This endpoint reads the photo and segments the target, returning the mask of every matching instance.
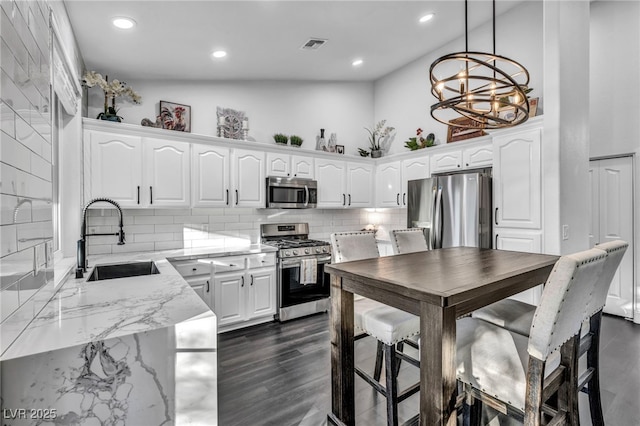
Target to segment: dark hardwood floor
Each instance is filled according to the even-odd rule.
[[[283,323],[270,323],[219,335],[218,373],[219,421],[220,426],[277,425],[301,425],[305,426],[326,425],[326,415],[330,410],[330,362],[329,323],[327,314],[320,314]],[[625,426],[640,425],[640,326],[619,318],[604,315],[601,342],[601,389],[606,426]],[[356,401],[357,425],[385,425],[385,400],[363,381],[356,378]],[[356,342],[356,363],[372,372],[375,352],[375,339],[366,338]],[[405,421],[418,412],[418,394],[401,403],[399,410],[400,422]],[[399,378],[401,389],[418,380],[418,369],[403,362]],[[591,426],[586,396],[582,395],[580,401],[581,424]],[[490,425],[505,425],[513,423],[495,417]]]

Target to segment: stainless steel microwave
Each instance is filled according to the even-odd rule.
[[[315,208],[317,204],[317,181],[310,179],[293,177],[289,178],[272,176],[266,178],[266,193],[267,191],[266,204],[266,208],[296,209]]]

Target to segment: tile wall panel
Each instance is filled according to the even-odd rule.
[[[49,55],[48,4],[42,1],[1,1],[0,6],[0,253],[0,299],[2,304],[0,318],[0,353],[4,351],[44,305],[54,293],[52,256],[47,248],[53,237],[51,165],[51,135],[49,81]]]
[[[379,225],[381,236],[389,230],[403,228],[406,222],[406,209],[386,209],[371,213],[367,209],[339,210],[281,210],[274,220],[272,210],[244,208],[196,208],[192,209],[123,209],[123,219],[126,242],[125,246],[117,246],[117,236],[97,236],[87,238],[87,254],[102,254],[142,250],[152,251],[200,247],[220,247],[259,242],[259,224],[274,222],[306,222],[310,224],[310,238],[329,240],[331,232],[360,230],[369,224]],[[118,232],[118,213],[113,209],[89,209],[87,223],[89,233]]]

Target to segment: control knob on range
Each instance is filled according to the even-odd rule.
[[[316,253],[321,253],[321,249],[319,248],[317,248],[315,249]]]
[[[284,255],[287,256],[291,255],[289,254],[291,253],[287,250],[288,251],[284,251]]]
[[[298,251],[297,250],[293,250],[293,255],[298,255]]]
[[[305,254],[309,254],[310,252],[310,251],[308,248],[304,250]]]
[[[322,250],[325,254],[327,251],[327,247],[323,247]]]

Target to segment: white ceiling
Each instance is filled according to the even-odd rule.
[[[460,0],[438,1],[308,1],[304,0],[292,1],[189,1],[185,0],[163,1],[65,0],[66,8],[87,69],[106,74],[116,71],[119,79],[233,80],[322,80],[369,81],[377,79],[464,34],[464,2]],[[469,30],[491,19],[491,1],[473,0],[469,2]],[[128,16],[138,23],[134,30],[120,30],[112,26],[111,19],[117,16]],[[304,51],[299,48],[310,38],[328,39],[327,44],[315,51]],[[496,2],[498,16],[522,0],[503,0]],[[228,56],[221,60],[213,60],[210,55],[216,49],[228,50]],[[429,12],[436,14],[433,20],[423,24],[418,23],[419,18]],[[365,64],[355,69],[351,64],[355,58],[362,58]],[[459,50],[465,50],[461,40]]]

